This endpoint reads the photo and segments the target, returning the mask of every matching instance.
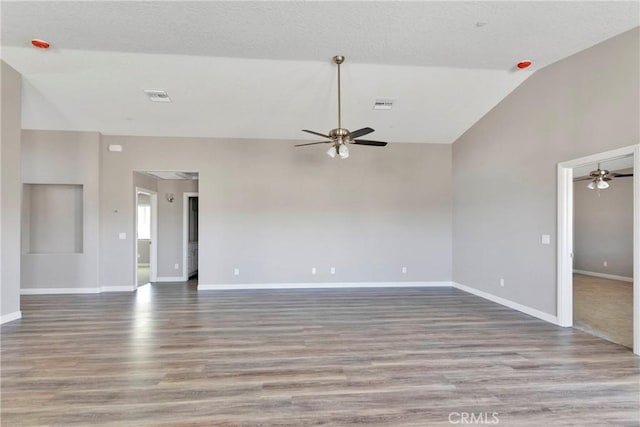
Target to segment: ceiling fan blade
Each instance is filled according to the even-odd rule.
[[[353,144],[362,145],[374,146],[378,146],[382,147],[387,145],[387,142],[368,140],[355,140],[351,143]]]
[[[366,128],[359,129],[350,133],[351,140],[371,133],[375,130],[369,127],[364,127]]]
[[[305,132],[319,136],[329,139],[331,138],[327,135],[322,134],[314,131],[304,129],[301,131]]]
[[[329,143],[332,141],[319,141],[321,142],[316,142],[308,143],[298,144],[294,146],[297,147],[312,145],[321,144]]]
[[[611,176],[615,178],[622,177],[631,177],[635,175],[632,173],[622,174],[616,173],[612,173]]]
[[[593,177],[584,177],[580,178],[574,178],[574,182],[590,180],[593,180]]]

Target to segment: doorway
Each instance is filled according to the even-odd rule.
[[[184,267],[182,281],[187,281],[191,279],[197,278],[198,272],[198,251],[199,229],[199,193],[195,192],[185,192],[183,195],[183,262]]]
[[[628,155],[574,168],[574,202],[573,313],[574,327],[588,333],[629,348],[633,346],[633,155]]]
[[[153,191],[141,188],[136,188],[136,196],[135,223],[136,227],[135,240],[135,273],[134,288],[148,284],[157,280],[157,193]]]
[[[574,296],[593,298],[600,294],[592,292],[603,284],[594,285],[594,279],[618,279],[625,276],[596,272],[590,275],[580,274],[588,270],[579,270],[574,272],[577,245],[575,241],[574,228],[576,215],[575,210],[574,177],[578,179],[585,175],[585,169],[597,170],[597,163],[619,164],[627,162],[633,172],[640,171],[640,144],[564,162],[558,164],[558,241],[557,280],[558,286],[557,305],[558,322],[561,326],[574,327],[576,309],[583,309],[579,314],[584,312],[584,307],[574,307]],[[632,284],[628,290],[633,294],[629,315],[633,317],[631,321],[633,352],[640,355],[640,281],[638,276],[640,261],[640,178],[636,172],[632,177],[614,178],[605,185],[592,178],[579,181],[597,196],[597,191],[607,191],[607,185],[614,185],[616,179],[621,186],[622,179],[632,179],[632,223],[630,232],[632,236]],[[589,302],[594,309],[600,302],[596,299]],[[574,276],[576,272],[576,284],[578,293],[574,292]],[[581,265],[589,265],[585,259],[579,259]],[[597,261],[608,267],[608,260]],[[580,256],[584,256],[587,247]],[[589,268],[593,270],[598,270],[594,267]],[[583,246],[583,242],[577,243]],[[586,313],[590,316],[594,313]]]

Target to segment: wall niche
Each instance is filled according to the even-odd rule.
[[[22,244],[23,253],[35,254],[78,253],[83,253],[83,186],[68,184],[24,184],[23,189]]]

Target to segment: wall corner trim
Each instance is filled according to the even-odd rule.
[[[198,284],[198,291],[211,290],[247,290],[270,289],[315,289],[338,288],[394,288],[417,287],[451,287],[452,283],[447,281],[437,282],[361,282],[329,283],[259,283],[237,284]]]
[[[494,295],[477,289],[454,282],[452,282],[452,286],[458,289],[510,308],[524,313],[537,318],[558,326],[558,321],[557,317],[541,311]]]
[[[20,319],[22,318],[22,314],[20,310],[15,312],[4,315],[0,317],[0,324],[5,324],[5,323]]]
[[[608,279],[613,280],[629,282],[633,283],[633,277],[627,277],[623,276],[604,273],[594,272],[574,269],[573,271],[574,273],[589,276]]]

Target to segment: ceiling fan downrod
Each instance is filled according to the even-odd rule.
[[[333,61],[337,66],[338,88],[338,100],[337,98],[338,106],[338,129],[342,129],[341,122],[341,64],[345,61],[345,57],[341,55],[337,55],[333,57]]]
[[[294,145],[297,147],[313,145],[319,144],[330,143],[331,147],[327,153],[330,157],[336,157],[338,154],[340,158],[345,159],[349,157],[349,151],[347,147],[348,144],[384,147],[388,143],[379,141],[355,139],[374,132],[374,129],[367,127],[356,130],[352,132],[345,128],[342,128],[341,105],[341,64],[345,61],[345,57],[341,55],[335,55],[332,59],[337,66],[338,88],[337,101],[338,127],[329,131],[327,135],[319,132],[304,129],[301,131],[322,137],[328,139],[324,141],[305,143]]]

